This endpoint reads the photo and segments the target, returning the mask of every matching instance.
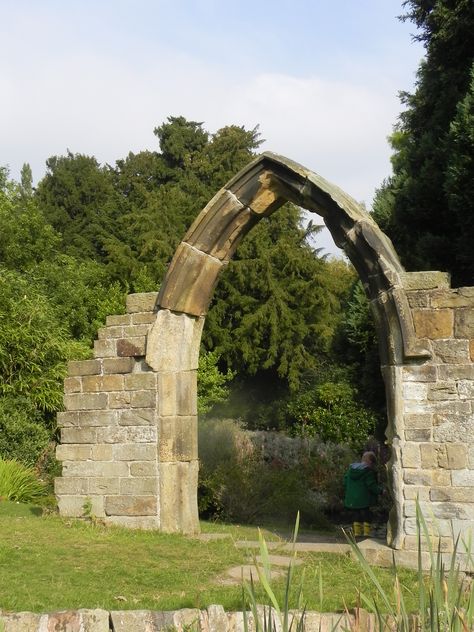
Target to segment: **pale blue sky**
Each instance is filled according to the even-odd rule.
[[[173,114],[201,121],[211,133],[226,124],[236,124],[251,128],[259,124],[265,149],[284,154],[323,175],[369,206],[375,189],[390,172],[388,137],[399,112],[398,90],[412,90],[416,70],[424,49],[410,39],[414,26],[395,19],[402,11],[400,0],[274,0],[270,2],[211,0],[0,0],[0,164],[9,164],[13,177],[17,177],[23,161],[31,164],[36,181],[43,175],[46,158],[70,151],[91,154],[110,165],[130,151],[158,148],[152,129]]]

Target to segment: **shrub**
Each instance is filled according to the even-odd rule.
[[[20,502],[34,502],[46,494],[46,487],[44,483],[38,480],[33,469],[22,464],[15,460],[0,460],[0,497],[9,500]]]
[[[342,494],[342,476],[351,456],[348,447],[317,445],[315,438],[308,441],[298,438],[292,438],[276,432],[247,432],[234,420],[209,420],[200,422],[199,435],[200,457],[201,463],[199,485],[199,508],[202,516],[241,522],[253,522],[268,518],[279,521],[292,521],[298,510],[304,522],[316,526],[327,526],[325,511],[339,502]]]
[[[17,460],[26,465],[32,466],[36,464],[51,439],[52,431],[45,427],[44,413],[37,410],[22,398],[4,397],[0,399],[0,458]]]

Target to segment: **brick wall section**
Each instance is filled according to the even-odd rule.
[[[408,289],[407,294],[417,337],[427,340],[433,357],[424,364],[406,365],[402,367],[403,408],[404,414],[403,435],[400,439],[404,502],[403,513],[404,549],[417,549],[415,500],[418,496],[424,514],[431,526],[434,544],[440,543],[443,550],[452,550],[453,542],[459,534],[465,538],[474,527],[474,287],[452,289],[445,287],[423,288],[422,273],[413,273],[412,278],[419,277],[421,287]]]
[[[108,317],[104,328],[100,329],[94,345],[94,359],[69,363],[68,375],[64,383],[64,400],[65,412],[58,413],[58,424],[61,430],[61,443],[57,448],[57,457],[62,463],[62,476],[54,482],[61,515],[79,517],[89,512],[107,522],[142,528],[158,528],[161,524],[158,498],[159,464],[157,456],[158,430],[158,374],[150,369],[144,360],[147,332],[156,318],[154,311],[157,293],[130,295],[127,299],[127,314]]]

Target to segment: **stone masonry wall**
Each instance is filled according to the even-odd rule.
[[[403,411],[403,426],[399,432],[403,486],[403,526],[404,538],[402,549],[417,549],[416,524],[416,497],[431,528],[434,544],[441,543],[442,550],[451,552],[456,536],[468,537],[469,532],[474,533],[474,287],[450,289],[447,276],[440,273],[407,273],[404,282],[417,337],[427,341],[433,357],[424,363],[406,364],[398,369],[401,373],[402,392],[398,394],[400,407]]]
[[[58,414],[58,423],[61,430],[61,443],[57,448],[57,458],[63,463],[62,476],[54,482],[61,515],[79,517],[89,513],[111,523],[144,528],[160,528],[160,516],[158,503],[159,465],[157,452],[158,432],[158,415],[157,404],[159,385],[156,373],[150,370],[144,360],[147,334],[157,315],[153,312],[157,293],[131,295],[127,299],[127,311],[125,315],[109,316],[94,345],[94,359],[69,363],[69,372],[64,384],[65,395],[64,399],[65,411]]]

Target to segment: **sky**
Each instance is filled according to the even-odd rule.
[[[131,0],[0,0],[0,165],[9,165],[11,176],[17,180],[24,161],[31,165],[35,183],[45,174],[47,157],[73,152],[94,155],[100,162],[112,165],[131,151],[160,150],[152,130],[174,115],[201,122],[211,134],[226,125],[238,125],[250,130],[259,125],[263,150],[282,154],[329,179],[370,209],[375,190],[390,173],[390,149],[387,140],[402,108],[397,93],[413,89],[416,71],[424,52],[420,44],[413,41],[414,25],[396,19],[404,11],[399,0]],[[325,233],[318,244],[329,253],[338,251]]]

